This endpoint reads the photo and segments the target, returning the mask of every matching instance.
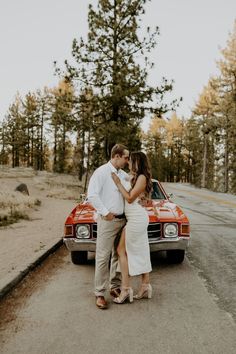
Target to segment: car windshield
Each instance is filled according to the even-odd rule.
[[[159,186],[157,182],[153,181],[153,187],[151,199],[166,199],[165,195],[164,195]]]

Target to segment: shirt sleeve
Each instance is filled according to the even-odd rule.
[[[88,187],[88,192],[87,199],[97,211],[100,215],[105,216],[109,213],[109,211],[104,205],[101,200],[99,195],[102,188],[105,182],[104,179],[104,175],[100,172],[102,171],[95,171],[93,175],[91,176]]]

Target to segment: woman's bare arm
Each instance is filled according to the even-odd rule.
[[[136,200],[139,195],[145,191],[146,185],[146,178],[144,175],[140,175],[137,180],[134,187],[130,190],[132,191],[127,191],[121,183],[121,182],[118,176],[114,173],[112,173],[112,178],[120,192],[127,201],[128,203],[132,203],[135,199]]]

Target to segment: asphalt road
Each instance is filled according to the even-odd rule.
[[[9,354],[20,353],[67,354],[82,353],[160,353],[198,354],[200,353],[229,354],[236,352],[235,271],[235,229],[236,197],[227,196],[196,189],[183,185],[167,185],[166,189],[176,195],[172,199],[179,202],[190,218],[192,227],[192,238],[187,257],[182,265],[168,265],[163,254],[152,255],[153,271],[151,277],[154,292],[152,300],[136,301],[132,304],[116,305],[110,299],[110,306],[108,310],[103,311],[96,308],[93,293],[94,259],[90,260],[89,264],[84,266],[76,266],[71,263],[70,258],[64,247],[53,255],[2,302],[0,312],[0,353]],[[138,278],[133,280],[134,288],[138,287]]]
[[[191,223],[191,242],[187,253],[189,261],[199,270],[199,274],[205,282],[209,292],[213,294],[219,306],[233,317],[236,323],[236,226],[236,196],[229,195],[222,193],[216,193],[203,189],[194,188],[187,185],[174,184],[165,184],[165,189],[174,194],[172,200],[182,207],[185,211],[189,218]]]

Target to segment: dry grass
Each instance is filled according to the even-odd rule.
[[[81,195],[84,189],[84,181],[79,182],[77,176],[41,171],[36,171],[31,168],[10,168],[6,166],[0,166],[0,226],[6,225],[15,222],[19,219],[29,219],[29,212],[42,202],[38,199],[46,197],[61,199],[74,200],[78,202],[81,200]],[[30,196],[25,195],[19,192],[15,192],[15,188],[21,183],[25,183],[28,187]],[[33,198],[32,195],[36,196],[37,199]]]
[[[36,175],[36,171],[31,168],[20,167],[12,168],[7,167],[9,166],[0,165],[0,178],[13,178],[28,177],[32,177]]]
[[[28,213],[30,209],[34,208],[40,205],[41,201],[37,199],[27,196],[19,192],[9,190],[0,191],[0,226],[4,226],[11,223],[15,222],[20,219],[29,219]]]
[[[46,172],[39,172],[35,178],[35,185],[39,190],[47,192],[46,196],[51,198],[64,199],[80,201],[80,194],[83,193],[83,188],[84,190],[83,183],[85,182],[79,182],[77,176],[63,174],[59,174]]]
[[[50,190],[47,194],[47,197],[62,199],[73,200],[77,200],[79,199],[79,195],[78,191],[72,189],[62,188],[55,188],[55,187],[51,189]]]

